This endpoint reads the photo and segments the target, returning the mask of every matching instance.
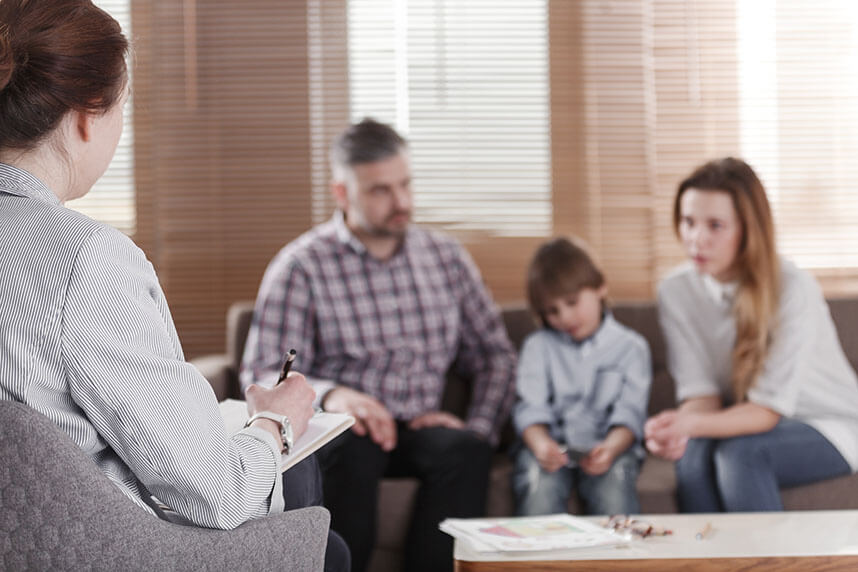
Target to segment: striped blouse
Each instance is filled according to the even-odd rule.
[[[23,170],[0,163],[0,398],[25,403],[48,417],[67,433],[124,493],[145,510],[157,514],[152,496],[193,524],[229,530],[249,519],[283,509],[278,442],[265,431],[254,427],[228,437],[213,392],[204,378],[184,360],[180,343],[154,269],[131,240],[114,229],[65,208],[44,184]]]

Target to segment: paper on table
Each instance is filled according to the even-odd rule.
[[[588,521],[566,514],[555,514],[543,516],[482,519],[446,519],[440,523],[439,528],[455,538],[469,542],[474,549],[481,552],[510,551],[537,551],[617,545],[627,543],[628,539],[614,533]]]
[[[351,415],[337,413],[319,412],[310,419],[307,429],[301,437],[295,441],[292,452],[282,455],[281,471],[285,471],[305,458],[327,443],[335,437],[352,426],[355,420]],[[220,411],[225,423],[228,433],[232,434],[242,429],[248,417],[246,401],[232,399],[228,399],[219,403]]]

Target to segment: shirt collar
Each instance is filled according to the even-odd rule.
[[[348,227],[345,222],[344,214],[341,209],[337,209],[332,218],[332,222],[337,240],[345,246],[349,247],[360,256],[368,255],[368,251],[366,247],[354,234]],[[409,238],[412,234],[412,226],[409,225],[402,244],[389,260],[395,259],[406,251],[409,242]]]
[[[365,245],[352,233],[345,223],[345,219],[344,214],[341,210],[337,209],[333,216],[332,221],[337,239],[342,244],[350,247],[356,252],[361,255],[367,252]]]
[[[60,200],[44,183],[27,171],[4,163],[0,163],[0,191],[17,196],[34,199],[54,205],[61,205]]]
[[[711,276],[707,274],[701,275],[705,291],[714,302],[719,305],[724,306],[732,304],[734,298],[738,287],[738,281],[734,281],[726,283],[722,283]]]
[[[612,333],[615,329],[616,325],[616,321],[608,308],[603,311],[602,320],[597,330],[592,335],[585,339],[580,341],[575,340],[566,332],[560,332],[555,330],[556,333],[579,349],[582,354],[586,355],[592,352],[596,348],[611,343]]]

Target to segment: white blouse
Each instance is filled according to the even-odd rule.
[[[817,429],[839,450],[854,472],[858,472],[858,380],[843,351],[825,299],[815,279],[788,261],[781,260],[782,289],[773,341],[759,377],[748,392],[749,401],[769,408],[784,416],[801,421]],[[676,382],[678,402],[695,397],[718,395],[726,406],[734,402],[730,378],[732,353],[736,335],[732,304],[735,288],[724,285],[720,297],[711,281],[689,264],[676,269],[661,282],[658,294],[659,317],[666,343],[668,369]]]

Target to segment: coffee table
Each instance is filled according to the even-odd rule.
[[[633,540],[621,546],[532,553],[481,553],[474,550],[465,542],[456,539],[454,553],[456,572],[520,571],[541,572],[575,570],[618,570],[713,571],[751,569],[755,571],[784,570],[858,570],[858,510],[837,511],[796,511],[773,513],[745,513],[678,515],[646,515],[638,518],[663,526],[672,531],[671,535]],[[709,523],[709,532],[700,540],[695,535]],[[600,522],[604,517],[585,517]]]

